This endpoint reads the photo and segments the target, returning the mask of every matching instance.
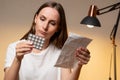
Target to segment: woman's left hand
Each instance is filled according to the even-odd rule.
[[[81,47],[77,48],[77,49],[75,53],[75,55],[79,62],[78,63],[79,65],[83,65],[88,63],[90,59],[90,53],[88,49]]]

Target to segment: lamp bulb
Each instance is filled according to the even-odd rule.
[[[87,27],[91,28],[95,27],[92,25],[87,25]]]

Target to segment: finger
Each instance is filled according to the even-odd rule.
[[[75,57],[79,60],[89,61],[90,59],[90,57],[85,57],[81,55],[82,56],[77,56]]]
[[[89,61],[90,57],[87,57],[83,55],[76,55],[76,56],[78,59],[79,60]]]
[[[82,50],[81,48],[79,49],[77,49],[77,55],[81,55],[79,54],[86,56],[86,57],[90,57],[90,53],[87,49],[87,52],[86,50]]]
[[[19,51],[16,52],[16,57],[20,62],[22,60],[23,56],[31,52],[31,50],[27,50],[23,51],[25,50],[21,50]]]
[[[89,58],[90,56],[91,55],[86,52],[81,50],[77,50],[76,52],[76,56],[80,56],[87,57]]]
[[[85,59],[78,57],[77,56],[77,60],[82,64],[87,64],[90,59],[91,58]]]
[[[85,61],[89,61],[90,57],[90,54],[85,53],[87,52],[81,51],[76,51],[76,58],[77,56],[78,60],[82,60],[81,59]],[[87,54],[87,55],[86,56],[86,54]]]
[[[28,47],[30,48],[27,47],[25,48],[20,48],[16,49],[16,53],[21,53],[28,52],[32,51],[32,48]]]
[[[24,51],[27,50],[25,51],[30,50],[35,47],[32,45],[34,44],[29,43],[31,42],[27,42],[23,41],[25,42],[21,42],[16,45],[16,51],[21,52],[22,51]]]
[[[81,47],[80,47],[76,50],[81,50],[87,52],[89,55],[90,53],[90,52],[87,48]]]
[[[86,62],[78,61],[78,65],[84,65],[88,63],[89,62]]]
[[[90,51],[86,48],[81,47],[81,49],[79,49],[87,53],[88,54],[90,54]]]
[[[29,47],[33,47],[33,44],[31,42],[25,41],[27,42],[23,41],[25,42],[21,42],[16,45],[16,48],[20,48]]]

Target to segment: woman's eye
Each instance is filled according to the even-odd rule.
[[[52,21],[50,22],[52,26],[53,24],[53,26],[56,25],[56,22]]]
[[[40,17],[40,20],[43,21],[46,19],[44,17]]]

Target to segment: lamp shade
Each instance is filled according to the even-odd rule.
[[[89,11],[88,16],[83,19],[80,23],[82,24],[95,26],[98,27],[102,26],[101,25],[99,21],[96,16],[97,14],[97,7],[95,5],[91,5]]]
[[[84,18],[81,22],[81,24],[90,25],[96,26],[97,27],[101,27],[101,25],[98,19],[96,18],[98,17],[94,17],[88,16]]]

